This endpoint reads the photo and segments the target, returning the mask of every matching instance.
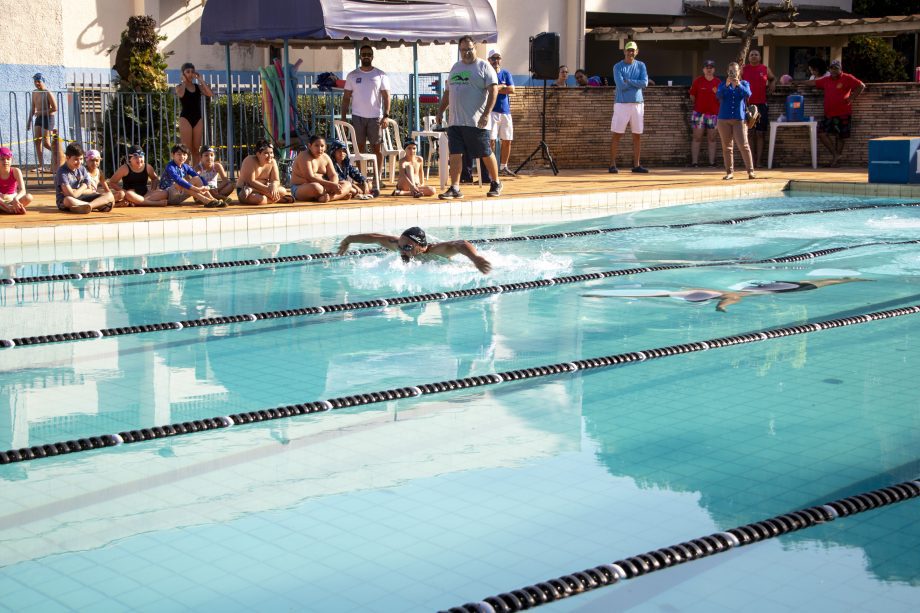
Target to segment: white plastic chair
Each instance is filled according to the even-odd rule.
[[[426,182],[429,178],[430,170],[433,156],[435,158],[442,154],[438,150],[439,138],[428,136],[428,143],[429,147],[425,165],[425,174]],[[424,130],[429,131],[434,131],[438,126],[437,117],[432,115],[423,117],[423,122]],[[482,180],[480,168],[480,161],[478,158],[474,160],[474,167],[473,171],[478,185],[482,186]]]
[[[351,124],[340,120],[334,120],[334,130],[337,139],[345,143],[348,155],[352,162],[363,164],[362,171],[367,176],[366,163],[371,161],[373,164],[374,187],[379,188],[380,184],[380,171],[376,154],[359,152],[355,129]]]
[[[384,176],[388,169],[390,179],[394,184],[397,180],[397,165],[398,161],[403,155],[404,150],[400,138],[400,132],[398,122],[390,118],[386,119],[383,135],[382,151],[384,156]]]

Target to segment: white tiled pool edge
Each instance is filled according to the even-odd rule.
[[[524,223],[555,219],[577,219],[714,200],[777,196],[787,190],[810,193],[920,198],[920,186],[832,183],[813,181],[768,180],[752,182],[741,181],[714,186],[668,188],[495,199],[482,199],[446,202],[437,200],[423,203],[355,208],[313,208],[268,212],[247,209],[242,214],[178,219],[0,229],[0,263],[94,258],[235,247],[276,242],[288,242],[372,231],[393,232],[412,225],[428,226]]]
[[[204,249],[210,246],[207,236],[237,237],[241,235],[274,233],[279,228],[297,228],[296,236],[305,238],[371,231],[389,231],[412,225],[480,224],[527,221],[521,217],[535,214],[574,217],[611,214],[711,200],[776,195],[786,189],[787,181],[743,183],[712,187],[641,190],[495,199],[481,199],[445,202],[437,200],[421,204],[351,208],[313,208],[266,213],[247,209],[245,214],[132,222],[12,228],[0,228],[0,246],[6,250],[33,247],[60,247],[104,241],[117,241],[121,243],[178,242],[179,237],[190,237]],[[222,241],[220,247],[232,246],[233,241]],[[253,244],[252,240],[243,240],[238,244]],[[144,248],[136,253],[149,252]]]

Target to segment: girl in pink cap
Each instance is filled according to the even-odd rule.
[[[0,147],[0,212],[11,214],[26,214],[26,207],[32,202],[33,196],[26,192],[25,184],[20,169],[12,166],[12,151],[6,147]]]

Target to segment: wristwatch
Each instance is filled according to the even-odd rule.
[[[384,117],[385,119],[390,117],[389,113],[384,113],[383,115],[383,119]]]

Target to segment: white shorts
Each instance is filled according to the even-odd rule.
[[[633,134],[642,134],[644,130],[644,103],[615,103],[611,124],[611,131],[620,134],[625,133],[627,125],[629,125]]]
[[[496,112],[491,112],[491,119],[492,125],[490,138],[493,140],[497,139],[507,141],[513,140],[513,128],[512,117],[510,113],[508,114]]]

